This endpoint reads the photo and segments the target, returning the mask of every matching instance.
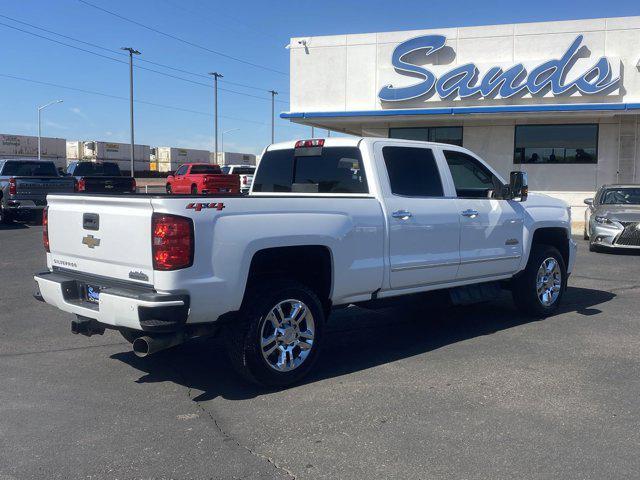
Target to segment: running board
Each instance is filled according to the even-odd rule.
[[[476,303],[490,301],[496,299],[500,294],[502,290],[501,286],[499,282],[486,282],[488,283],[474,284],[451,288],[449,291],[450,298],[453,305],[468,305]]]

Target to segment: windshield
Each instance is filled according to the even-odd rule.
[[[2,173],[2,175],[11,176],[58,176],[57,170],[53,162],[40,162],[18,161],[7,161],[4,166]]]
[[[192,165],[190,173],[193,174],[220,174],[221,172],[220,167],[216,165]]]
[[[600,204],[615,205],[613,204],[630,205],[640,205],[640,187],[636,188],[624,188],[608,189],[603,192]]]
[[[74,171],[74,176],[120,176],[121,173],[117,164],[113,163],[103,163],[83,162],[79,162]]]
[[[243,175],[253,175],[255,171],[255,167],[233,167],[232,173],[234,174]]]

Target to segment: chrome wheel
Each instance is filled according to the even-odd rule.
[[[302,301],[295,299],[288,299],[280,302],[272,308],[266,316],[262,325],[260,337],[260,348],[265,362],[273,369],[279,372],[285,372],[293,370],[300,366],[308,357],[313,347],[315,332],[315,326],[313,316],[309,308]]]
[[[562,284],[562,274],[560,266],[557,260],[552,257],[547,257],[541,264],[538,270],[536,282],[537,296],[538,300],[544,307],[548,307],[554,304],[560,295]]]

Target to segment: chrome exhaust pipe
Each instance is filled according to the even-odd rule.
[[[133,351],[137,357],[143,358],[162,350],[164,350],[178,345],[185,342],[186,338],[184,334],[179,333],[177,334],[161,334],[154,336],[143,336],[135,339],[132,345]]]

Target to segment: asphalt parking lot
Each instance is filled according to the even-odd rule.
[[[580,240],[578,261],[560,314],[537,322],[517,316],[508,295],[487,305],[450,309],[397,307],[374,312],[349,307],[332,315],[326,348],[314,374],[305,384],[278,392],[265,392],[244,383],[233,373],[218,339],[201,340],[143,359],[135,358],[126,342],[115,331],[89,338],[70,334],[70,316],[32,299],[32,274],[45,268],[40,226],[18,224],[12,228],[0,227],[0,478],[122,478],[443,479],[550,479],[640,478],[640,255],[588,253],[586,242]]]

